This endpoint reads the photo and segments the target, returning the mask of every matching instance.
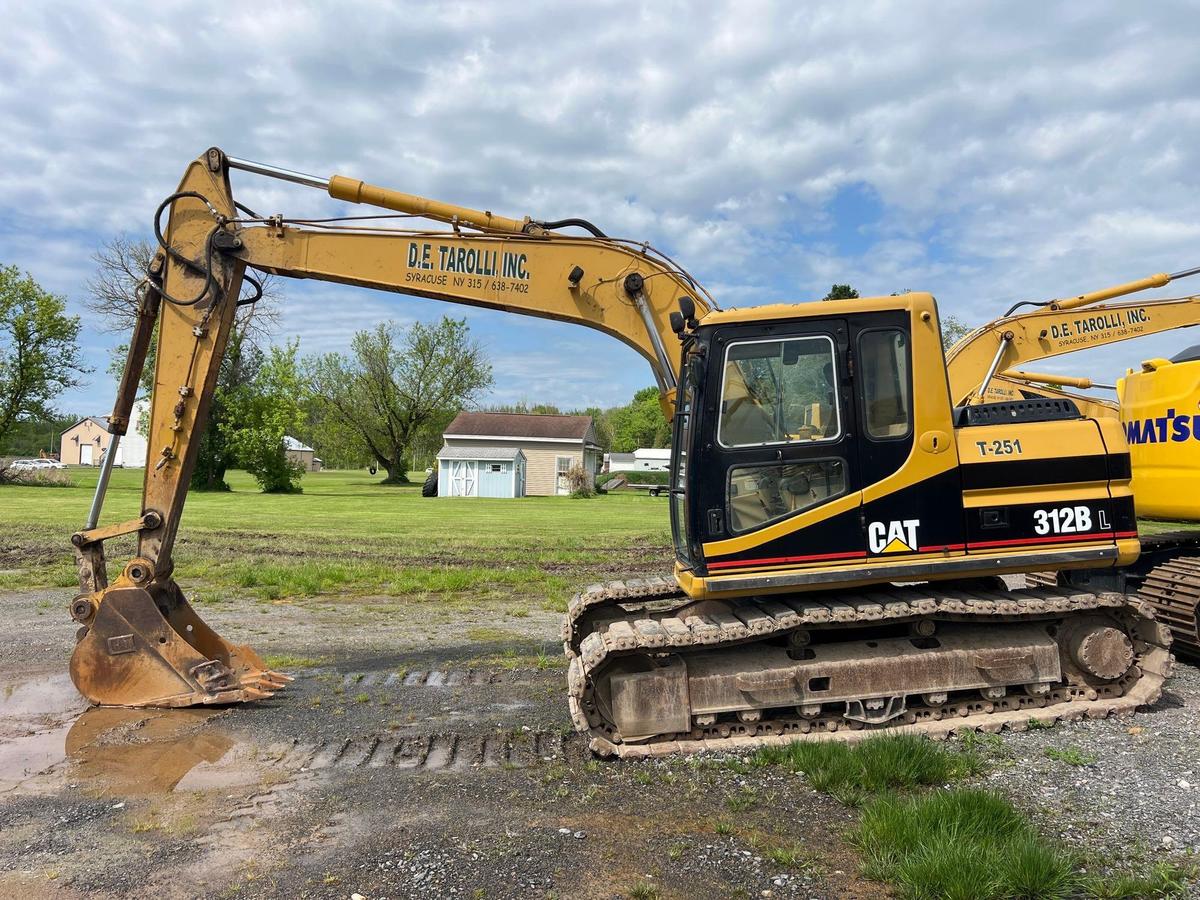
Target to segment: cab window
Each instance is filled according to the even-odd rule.
[[[802,442],[832,441],[840,437],[840,417],[835,376],[834,343],[828,336],[806,336],[776,340],[735,342],[727,348],[724,366],[718,436],[719,443],[727,449]]]
[[[780,463],[733,467],[730,471],[728,490],[730,521],[733,533],[741,533],[821,504],[846,492],[846,475],[844,461],[833,458],[784,464]]]
[[[878,440],[906,438],[912,427],[909,362],[906,332],[896,329],[881,329],[862,333],[859,339],[859,357],[866,427],[868,437]]]

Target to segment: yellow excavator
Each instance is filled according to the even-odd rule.
[[[627,343],[649,362],[673,427],[669,510],[676,560],[673,574],[592,585],[573,598],[563,628],[570,716],[596,753],[634,757],[900,729],[944,736],[960,728],[1023,728],[1029,722],[1126,713],[1157,698],[1172,666],[1169,632],[1122,579],[1140,553],[1125,432],[1117,418],[1086,414],[1068,397],[983,401],[1003,358],[989,352],[962,374],[944,364],[936,302],[928,293],[723,310],[686,270],[645,243],[610,237],[587,221],[515,219],[417,197],[339,176],[320,178],[231,157],[213,148],[194,161],[154,219],[160,249],[148,272],[110,430],[123,435],[155,322],[159,332],[142,511],[132,522],[98,525],[109,470],[104,467],[86,527],[74,535],[82,589],[70,609],[80,628],[70,674],[92,703],[136,706],[223,703],[266,698],[287,682],[246,647],[231,645],[202,623],[172,577],[171,551],[235,308],[258,295],[241,296],[246,269],[292,278],[312,278],[588,325]],[[394,214],[314,220],[258,215],[232,199],[232,170],[293,182]],[[109,584],[103,548],[106,538],[136,533],[138,553]],[[1010,591],[999,575],[1067,571],[1074,581]],[[445,224],[434,231],[409,217]]]

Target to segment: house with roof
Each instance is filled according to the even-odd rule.
[[[111,441],[108,416],[88,416],[78,421],[63,431],[60,437],[59,460],[66,465],[98,466]],[[131,426],[119,442],[114,466],[145,467],[147,454],[147,440],[142,431],[150,407],[147,400],[139,400],[133,406],[131,413]]]
[[[285,435],[283,439],[285,455],[291,464],[299,466],[306,472],[321,472],[323,461],[315,455],[315,450],[292,436]]]
[[[581,467],[595,477],[603,454],[597,442],[592,417],[584,415],[544,415],[462,411],[443,432],[443,446],[437,455],[439,496],[459,496],[512,497],[565,495],[570,492],[567,475],[572,468]]]
[[[669,470],[671,448],[639,448],[630,453],[608,453],[605,458],[608,464],[608,471],[615,473],[644,471],[663,472]]]

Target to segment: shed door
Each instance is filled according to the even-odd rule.
[[[476,487],[477,483],[475,466],[475,462],[470,460],[452,460],[451,469],[452,496],[467,497],[476,496]]]
[[[80,465],[93,465],[93,446],[89,443],[81,443],[80,448]]]

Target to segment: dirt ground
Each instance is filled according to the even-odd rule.
[[[364,617],[363,605],[272,605],[245,599],[203,609],[204,616],[231,640],[249,640],[262,652],[311,658],[289,690],[256,706],[214,711],[85,710],[64,672],[75,630],[63,612],[70,591],[0,593],[0,895],[63,897],[416,897],[852,897],[883,896],[882,887],[857,879],[857,860],[841,838],[851,813],[791,775],[767,772],[748,780],[711,761],[621,763],[593,760],[571,728],[565,708],[557,613],[536,611],[496,623],[488,614],[456,611],[450,621],[429,623],[428,608]],[[804,852],[789,866],[769,861],[770,849],[800,845]],[[493,638],[483,645],[467,636],[473,632]]]
[[[593,759],[571,728],[565,707],[558,614],[533,607],[478,609],[364,599],[290,604],[243,598],[201,608],[202,615],[229,638],[291,660],[298,681],[270,701],[232,709],[169,711],[86,710],[65,673],[75,629],[64,612],[70,590],[0,593],[0,897],[311,897],[315,898],[502,897],[878,897],[889,891],[858,876],[858,859],[844,836],[855,814],[784,770],[735,768],[714,757],[625,763]],[[1200,812],[1191,788],[1200,741],[1200,672],[1183,665],[1161,702],[1132,719],[1096,721],[1005,736],[982,783],[1010,794],[1047,831],[1094,857],[1140,865],[1200,853]],[[1054,753],[1077,748],[1086,765],[1066,765]]]

